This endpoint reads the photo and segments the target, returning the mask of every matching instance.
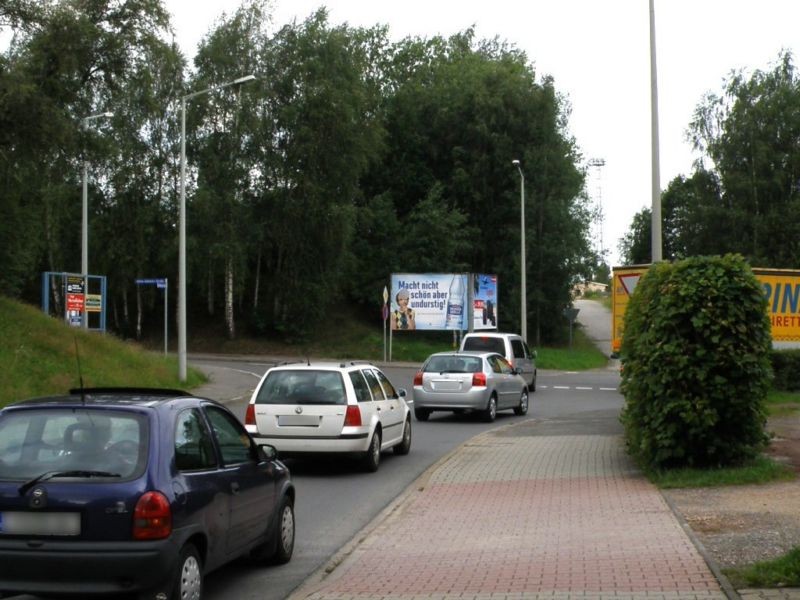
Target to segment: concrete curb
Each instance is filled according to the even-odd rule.
[[[742,600],[739,594],[727,578],[722,572],[719,566],[713,559],[695,533],[686,521],[683,516],[671,500],[660,489],[659,492],[686,534],[700,554],[719,583],[728,600]]]

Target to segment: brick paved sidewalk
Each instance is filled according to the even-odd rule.
[[[656,598],[676,600],[727,598],[719,583],[656,488],[637,471],[626,454],[619,435],[538,436],[531,421],[478,435],[443,462],[352,550],[351,554],[329,574],[302,587],[291,596],[295,600],[386,599],[553,599],[582,598],[587,599]]]

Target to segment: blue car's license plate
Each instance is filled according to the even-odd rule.
[[[71,512],[40,512],[6,511],[0,513],[0,534],[13,535],[47,535],[74,536],[80,534],[80,514]]]

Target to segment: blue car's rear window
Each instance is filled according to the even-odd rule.
[[[147,456],[148,440],[147,420],[141,413],[84,407],[73,409],[47,407],[27,410],[9,410],[0,414],[0,479],[27,480],[47,472],[106,472],[118,479],[130,478],[142,473]],[[103,480],[95,476],[92,480]]]

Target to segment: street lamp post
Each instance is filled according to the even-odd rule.
[[[88,294],[88,187],[88,162],[84,157],[83,164],[82,191],[82,223],[81,236],[82,240],[81,261],[81,273],[84,285],[84,307],[83,311],[82,324],[84,328],[88,328],[88,314],[86,308],[86,298]],[[110,112],[104,112],[85,117],[80,121],[84,130],[88,125],[89,121],[101,118],[110,118],[114,114]]]
[[[527,344],[527,323],[526,282],[526,247],[525,224],[525,178],[518,159],[513,159],[512,164],[516,166],[521,178],[520,198],[521,208],[521,246],[520,250],[521,270],[520,289],[521,315],[521,321],[520,325],[522,338]]]
[[[181,97],[181,117],[180,196],[179,219],[179,267],[178,290],[178,348],[179,380],[183,382],[187,380],[187,335],[186,312],[186,212],[185,189],[186,157],[185,141],[186,135],[186,101],[200,95],[220,90],[224,88],[254,80],[255,76],[251,74],[232,81],[191,93]]]

